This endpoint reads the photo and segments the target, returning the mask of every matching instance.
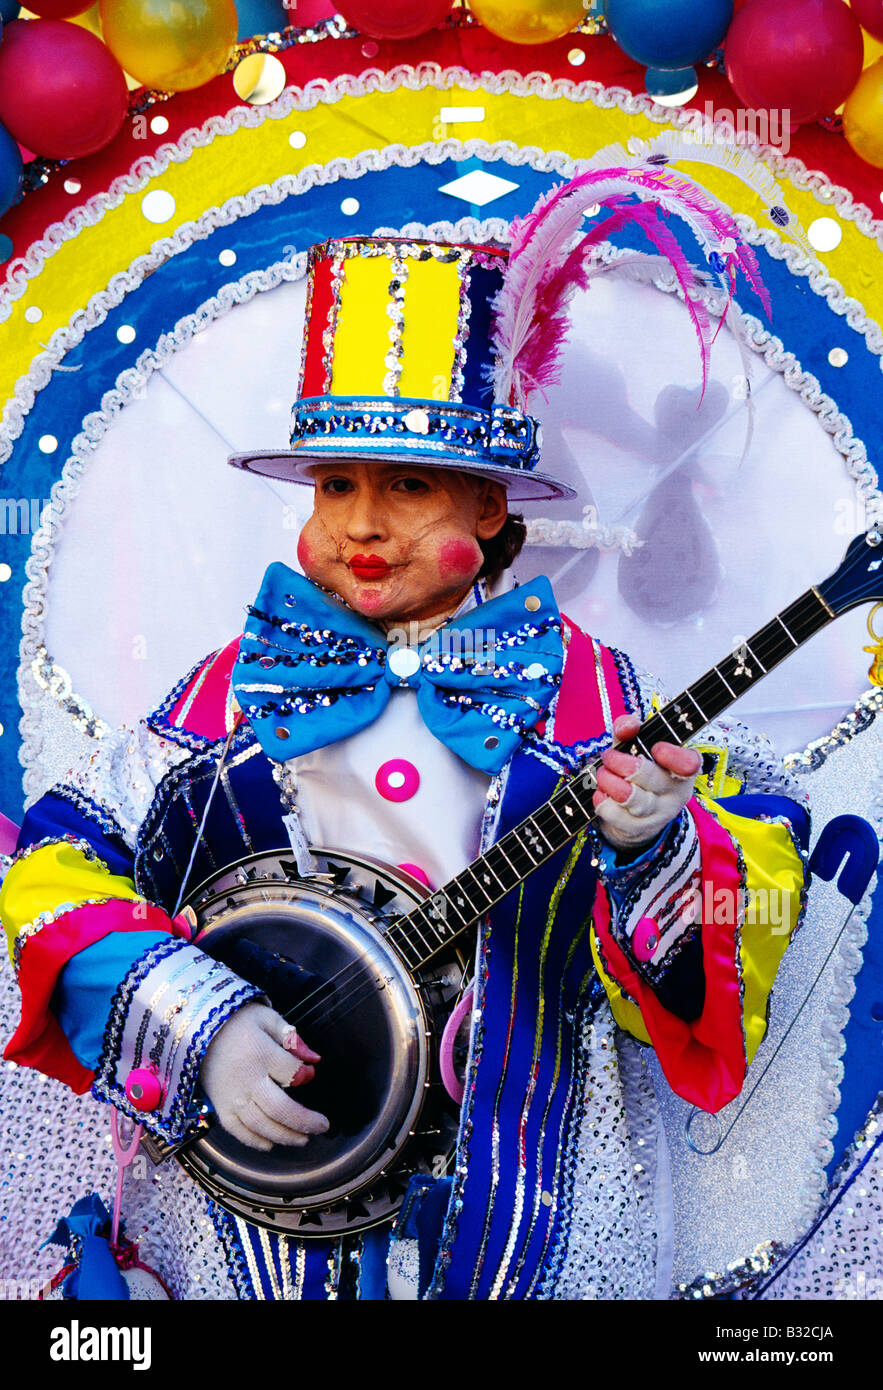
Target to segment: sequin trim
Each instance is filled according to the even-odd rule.
[[[217,1235],[220,1241],[229,1272],[239,1299],[243,1301],[255,1301],[256,1295],[249,1273],[244,1250],[232,1216],[217,1204],[213,1199],[208,1198],[208,1209]]]
[[[53,924],[68,913],[87,906],[99,906],[109,902],[121,900],[112,896],[98,896],[61,904],[51,910],[41,913],[19,929],[14,941],[12,954],[13,964],[16,975],[20,972],[22,951],[27,942],[32,939],[48,926]],[[132,903],[133,907],[137,905],[137,900],[124,900]]]
[[[396,397],[400,394],[399,385],[403,367],[404,346],[403,348],[404,312],[407,280],[409,275],[407,260],[397,251],[392,258],[389,292],[390,299],[386,310],[390,323],[388,334],[390,346],[385,358],[386,371],[383,381],[383,390],[389,397]]]
[[[243,1003],[260,996],[260,992],[180,939],[171,938],[151,947],[136,961],[114,994],[92,1090],[97,1099],[111,1103],[136,1122],[143,1123],[171,1143],[180,1142],[206,1111],[194,1098],[197,1076],[206,1048],[219,1027]],[[148,1116],[134,1108],[125,1093],[123,1071],[128,1075],[130,1061],[137,1066],[143,1046],[167,1085],[161,1111]],[[156,973],[157,985],[149,1001],[140,1001],[149,1017],[140,1021],[136,1038],[126,1042],[130,1013],[142,989]],[[163,994],[172,992],[179,977],[198,968],[200,972],[183,993],[178,987],[173,1001],[160,1019],[153,1011]],[[190,1036],[175,1080],[177,1050],[189,1031]],[[171,1025],[177,1017],[177,1033],[171,1038]],[[184,957],[176,966],[173,959],[177,955]],[[213,997],[218,1001],[207,1009]]]
[[[17,851],[11,856],[10,867],[22,862],[35,852],[44,848],[55,845],[67,844],[79,851],[87,858],[109,874],[110,870],[95,848],[89,841],[71,834],[66,834],[59,836],[47,836]]]
[[[59,783],[50,788],[50,794],[69,803],[83,816],[93,821],[105,835],[118,841],[121,849],[127,854],[131,852],[125,838],[125,832],[110,810],[93,799],[71,784]]]

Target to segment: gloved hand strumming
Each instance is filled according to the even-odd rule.
[[[208,1046],[200,1072],[200,1081],[224,1129],[248,1147],[269,1151],[275,1143],[298,1146],[305,1145],[310,1136],[325,1132],[330,1125],[326,1117],[295,1102],[282,1089],[311,1080],[319,1057],[300,1040],[291,1024],[269,1006],[250,1001],[223,1024]]]

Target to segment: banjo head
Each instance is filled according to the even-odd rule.
[[[384,936],[392,921],[426,898],[427,890],[407,874],[363,857],[316,849],[317,872],[301,878],[290,852],[252,855],[196,889],[189,901],[197,916],[197,945],[258,986],[321,1058],[313,1081],[287,1093],[300,1103],[327,1116],[331,1127],[301,1148],[277,1144],[268,1152],[248,1148],[216,1124],[178,1154],[179,1161],[223,1207],[271,1229],[322,1237],[366,1228],[389,1219],[396,1212],[412,1172],[446,1173],[456,1142],[458,1113],[437,1077],[435,1033],[461,988],[464,964],[455,950],[434,961],[415,978]]]

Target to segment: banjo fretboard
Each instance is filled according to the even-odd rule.
[[[470,927],[548,858],[564,847],[595,820],[593,801],[600,758],[567,780],[544,805],[505,835],[485,853],[424,902],[392,925],[386,935],[400,952],[409,968],[415,971]],[[836,616],[816,588],[812,587],[645,722],[623,751],[650,757],[653,744],[662,741],[684,744]]]

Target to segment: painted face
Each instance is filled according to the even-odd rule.
[[[451,610],[466,593],[484,562],[479,540],[492,538],[501,528],[507,516],[505,489],[500,484],[474,479],[452,470],[349,460],[313,468],[315,481],[314,510],[298,541],[298,558],[308,578],[339,595],[352,608],[376,622],[423,620]]]

